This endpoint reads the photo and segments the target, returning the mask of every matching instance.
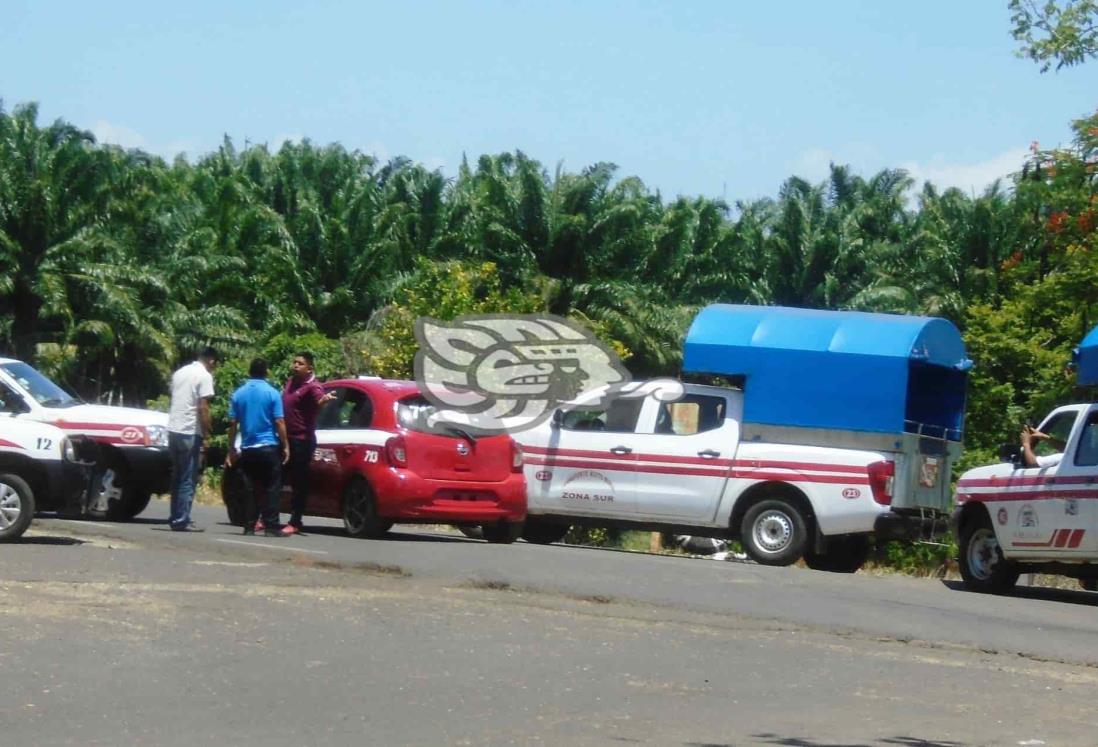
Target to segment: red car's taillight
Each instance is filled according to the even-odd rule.
[[[385,447],[386,455],[390,465],[397,467],[407,467],[407,455],[405,439],[401,436],[396,436],[389,439],[386,443]]]
[[[894,461],[879,461],[868,465],[868,475],[874,501],[882,505],[891,505],[892,497],[894,477]]]
[[[511,441],[511,452],[512,456],[511,465],[511,471],[515,473],[522,472],[524,456],[521,446],[517,442]]]

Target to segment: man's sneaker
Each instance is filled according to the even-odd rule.
[[[282,529],[275,527],[269,527],[264,530],[264,536],[267,537],[280,537],[278,538],[289,536],[289,535],[283,533]]]
[[[243,535],[248,536],[255,536],[255,530],[253,526],[245,526],[243,529]]]
[[[262,519],[258,519],[255,523],[254,528],[254,533],[261,533],[265,531],[265,525]]]
[[[281,534],[285,536],[291,536],[300,532],[298,527],[291,523],[288,523],[281,528]]]
[[[172,531],[181,532],[185,532],[200,533],[204,532],[204,528],[198,527],[194,522],[190,522],[183,525],[175,525],[171,526]]]

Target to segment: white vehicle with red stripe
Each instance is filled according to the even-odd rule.
[[[58,428],[43,424],[16,420],[7,400],[0,398],[0,543],[14,541],[26,531],[36,510],[63,510],[80,503],[87,489],[90,472],[89,465],[78,460],[76,443]]]
[[[949,477],[952,462],[958,457],[967,360],[957,330],[946,320],[844,312],[715,305],[700,312],[687,336],[683,368],[690,373],[735,377],[738,388],[684,384],[685,396],[674,402],[661,402],[657,395],[614,399],[604,408],[558,410],[549,423],[513,434],[526,453],[528,514],[524,537],[535,542],[557,542],[573,523],[739,538],[749,556],[761,564],[788,565],[803,557],[812,568],[852,572],[864,562],[873,533],[893,538],[945,525],[951,505]]]
[[[975,591],[997,593],[1009,591],[1023,572],[1041,572],[1059,574],[1079,579],[1085,588],[1093,590],[1098,586],[1098,404],[1074,404],[1054,409],[1037,428],[1051,438],[1034,447],[1035,456],[1047,466],[1027,466],[1016,445],[1003,445],[1004,463],[969,470],[958,479],[953,527],[959,543],[959,565],[966,587]],[[1098,385],[1098,326],[1089,333],[1075,353],[1079,385]],[[1053,458],[1053,450],[1061,456]]]
[[[145,409],[89,404],[67,392],[31,366],[22,361],[0,358],[0,398],[4,398],[13,419],[49,423],[69,435],[87,436],[94,453],[89,455],[96,464],[93,488],[85,509],[93,516],[115,519],[128,519],[138,515],[147,505],[153,493],[168,492],[170,476],[170,459],[167,449],[167,414]]]

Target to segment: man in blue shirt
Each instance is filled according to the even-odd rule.
[[[266,382],[268,368],[265,359],[257,358],[250,363],[248,380],[233,393],[230,404],[229,453],[227,460],[228,466],[239,466],[245,482],[245,514],[244,533],[249,535],[262,530],[267,537],[282,537],[279,521],[282,464],[289,460],[289,443],[286,431],[281,393]],[[262,515],[258,516],[257,495],[261,490],[265,492]],[[240,444],[238,449],[236,439],[239,430]]]

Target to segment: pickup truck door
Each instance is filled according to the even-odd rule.
[[[695,393],[691,392],[674,402],[661,402],[649,397],[641,414],[636,457],[636,502],[638,518],[646,517],[689,524],[710,523],[715,519],[721,495],[731,471],[739,437],[739,422],[733,416],[728,398],[718,393]]]
[[[1098,551],[1098,405],[1092,405],[1084,412],[1080,413],[1079,421],[1068,443],[1055,477],[1056,491],[1062,491],[1065,497],[1061,500],[1052,502],[1040,518],[1049,520],[1048,527],[1054,531],[1051,537],[1053,549],[1066,557],[1094,556]]]
[[[1072,549],[1072,533],[1081,527],[1084,502],[1078,500],[1077,484],[1078,473],[1072,474],[1071,460],[1072,434],[1077,422],[1082,416],[1078,409],[1052,413],[1038,429],[1069,445],[1059,463],[1044,467],[1023,467],[1014,469],[1008,480],[1008,499],[1003,506],[1007,513],[995,513],[1009,555],[1021,558],[1052,558],[1078,553],[1078,547]],[[1040,458],[1056,450],[1043,440],[1034,450]]]
[[[636,427],[644,399],[614,399],[606,409],[579,409],[556,412],[551,423],[522,434],[529,509],[532,514],[547,513],[632,518],[635,507],[635,453]]]

